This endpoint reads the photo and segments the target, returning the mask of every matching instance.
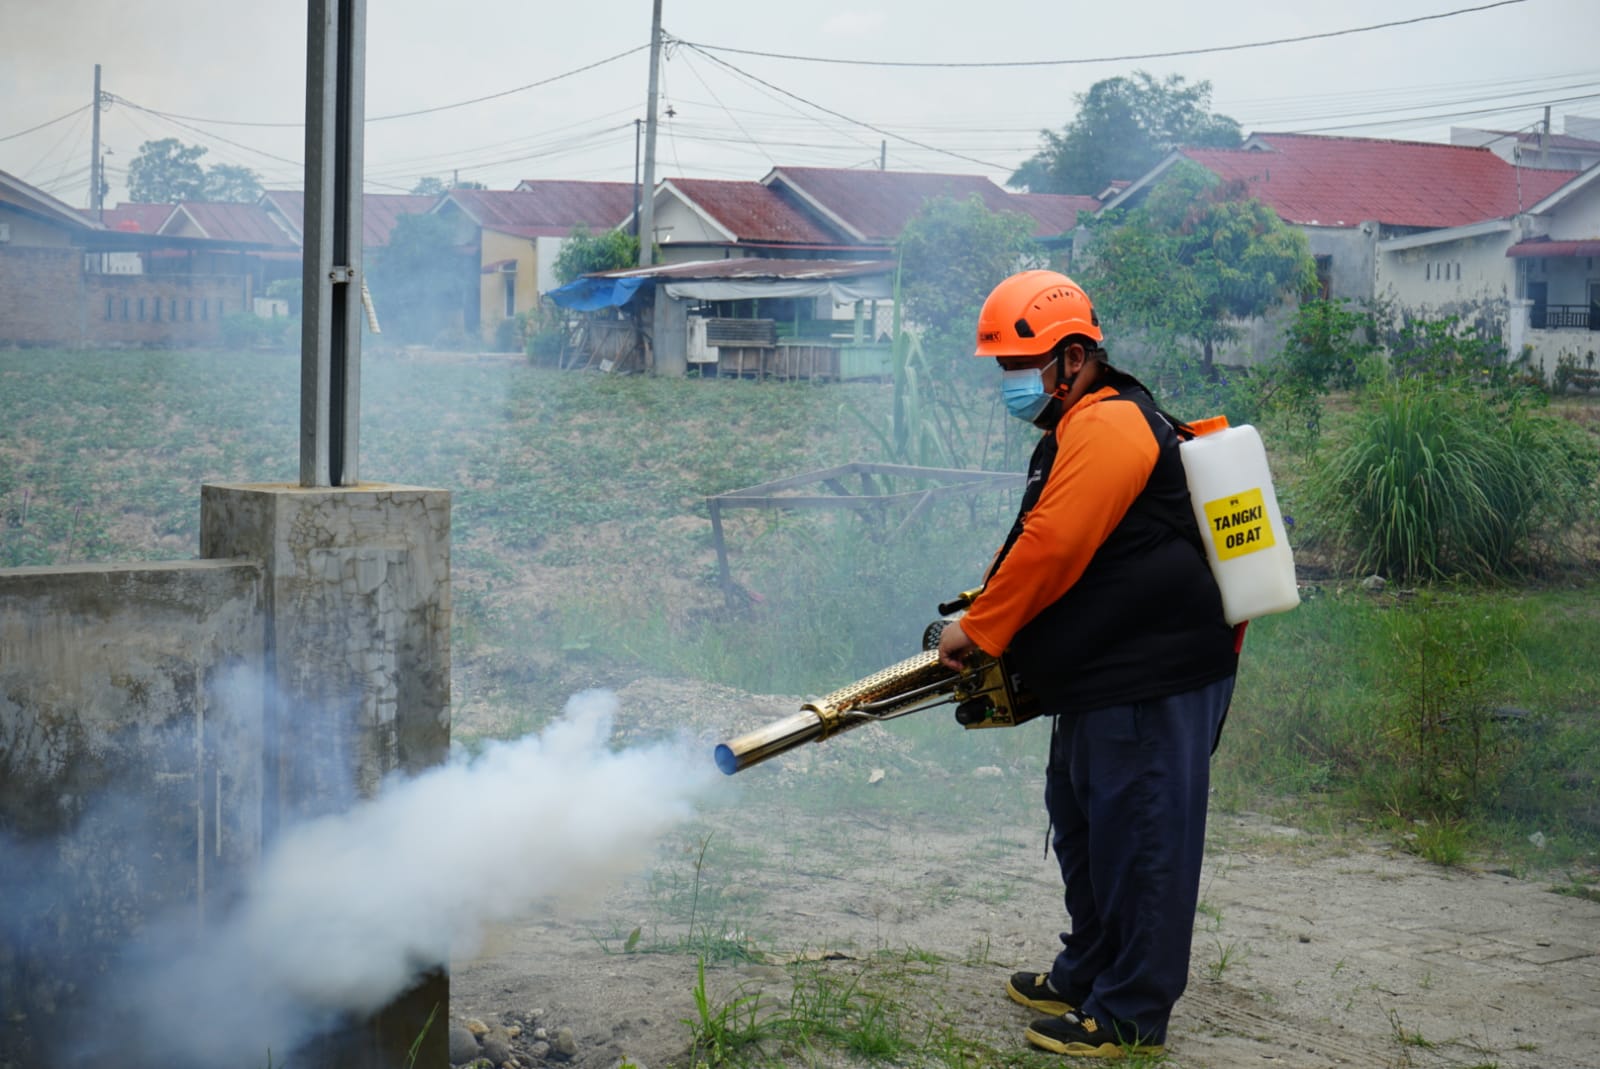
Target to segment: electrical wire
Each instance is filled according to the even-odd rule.
[[[69,118],[93,107],[93,103],[81,105],[81,106],[55,118],[21,131],[0,137],[0,142],[12,140],[40,130]]]
[[[712,45],[675,38],[678,43],[702,50],[793,61],[841,65],[898,68],[965,69],[1022,68],[1097,64],[1214,54],[1326,39],[1429,22],[1523,3],[1527,0],[1496,0],[1491,3],[1434,14],[1340,30],[1220,46],[1109,56],[1027,61],[976,61],[958,62],[866,60],[798,55]]]
[[[1012,168],[933,146],[854,118],[807,99],[764,80],[713,55],[688,42],[680,42],[684,46],[700,53],[713,62],[820,111],[850,123],[873,131],[886,138],[891,137],[922,149],[961,160],[991,169],[1011,173]],[[1521,0],[1508,0],[1508,2],[1521,2]]]

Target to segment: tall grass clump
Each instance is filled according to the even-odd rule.
[[[1596,451],[1580,431],[1517,394],[1496,394],[1458,380],[1407,378],[1372,387],[1334,431],[1321,464],[1314,466],[1304,487],[1314,540],[1359,574],[1375,573],[1403,581],[1464,577],[1480,581],[1526,575],[1540,564],[1557,560],[1576,524],[1592,524]]]

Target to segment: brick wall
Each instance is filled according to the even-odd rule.
[[[222,316],[248,311],[246,278],[239,276],[186,275],[110,275],[92,274],[83,276],[84,344],[91,347],[125,345],[168,346],[220,346]]]
[[[0,250],[0,344],[37,345],[77,345],[82,334],[80,290],[82,253],[71,248],[55,247],[13,247]]]
[[[80,249],[31,247],[0,250],[0,345],[81,347],[158,346],[184,347],[221,345],[221,317],[249,310],[249,277],[234,275],[131,274],[92,274],[83,272],[84,253]]]

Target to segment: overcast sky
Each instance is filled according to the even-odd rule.
[[[984,174],[1000,181],[1039,147],[1039,130],[1069,121],[1077,95],[1097,81],[1139,70],[1212,82],[1214,107],[1251,131],[1303,131],[1447,142],[1452,124],[1516,130],[1537,124],[1550,103],[1559,134],[1564,114],[1600,115],[1600,2],[1585,0],[1349,0],[1315,5],[1257,0],[1052,0],[810,0],[664,0],[663,29],[678,42],[663,57],[657,175],[757,180],[776,165],[877,167],[885,144],[889,169]],[[209,149],[202,163],[244,164],[259,172],[269,188],[298,188],[303,147],[305,4],[267,0],[0,0],[0,167],[76,205],[87,205],[93,67],[102,64],[102,89],[115,98],[101,118],[112,204],[127,199],[125,170],[143,142],[171,136]],[[636,120],[645,117],[651,0],[479,0],[460,6],[414,0],[370,0],[368,7],[366,180],[369,191],[407,192],[422,176],[459,177],[506,189],[525,177],[633,181]],[[914,64],[1033,63],[1011,67],[926,67],[823,63],[751,53]],[[1235,46],[1318,34],[1340,34],[1315,40],[1162,58],[1113,58]],[[1458,11],[1453,15],[1360,32],[1347,31]]]

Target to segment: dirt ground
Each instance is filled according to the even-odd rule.
[[[699,945],[684,948],[692,929],[754,952],[754,960],[708,960],[704,989],[712,1011],[752,996],[759,1012],[794,1015],[821,991],[853,992],[860,1005],[879,1005],[912,1045],[886,1064],[1033,1066],[1064,1061],[1029,1049],[1021,1033],[1033,1014],[1004,997],[1008,973],[1047,965],[1064,919],[1055,862],[1045,856],[1042,806],[1036,819],[921,820],[930,792],[910,790],[904,749],[890,724],[801,748],[733,778],[653,870],[584,902],[550,906],[495,931],[480,954],[453,964],[451,1022],[480,1021],[505,1038],[521,1065],[562,1064],[544,1047],[565,1028],[573,1069],[611,1069],[624,1058],[650,1069],[689,1065]],[[1600,1069],[1600,902],[1554,893],[1551,880],[1435,866],[1374,839],[1312,835],[1255,814],[1213,812],[1188,991],[1177,1007],[1163,1064],[1178,1069],[1377,1067]],[[794,712],[793,700],[647,680],[621,690],[623,738],[657,718],[671,718],[712,739]],[[802,784],[879,792],[869,813],[849,811],[840,819],[794,803]],[[829,1043],[771,1042],[762,1051],[775,1064],[868,1065]],[[996,765],[962,772],[1005,796],[1038,797],[1038,777]],[[951,779],[948,794],[958,805],[970,785]],[[848,746],[848,763],[829,756]]]

